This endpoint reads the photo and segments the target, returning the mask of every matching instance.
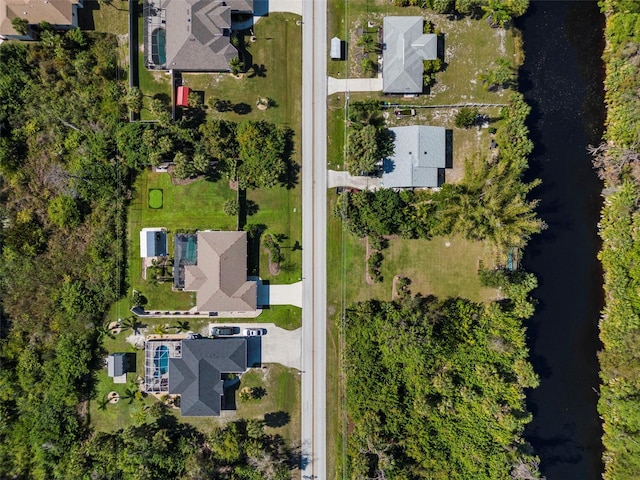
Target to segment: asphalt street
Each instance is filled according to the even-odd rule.
[[[328,51],[327,34],[327,0],[303,0],[302,24],[303,50],[302,88],[302,165],[303,237],[302,382],[302,479],[327,479],[326,468],[326,296],[326,221],[327,179],[326,159],[327,131],[326,119],[327,83],[326,63]]]

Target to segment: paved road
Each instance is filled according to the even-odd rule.
[[[326,363],[326,188],[327,184],[326,163],[326,144],[327,140],[326,119],[327,83],[326,64],[328,51],[327,36],[327,0],[303,0],[303,11],[302,127],[303,265],[302,376],[302,479],[326,480]]]
[[[340,92],[374,92],[382,90],[382,74],[381,74],[374,78],[358,78],[340,79],[333,77],[328,77],[328,93],[329,95]]]

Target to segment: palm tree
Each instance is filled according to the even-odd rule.
[[[98,410],[104,411],[105,409],[106,411],[106,407],[109,403],[109,400],[106,394],[99,399],[97,401]]]
[[[139,321],[137,316],[132,315],[122,320],[120,324],[121,331],[125,331],[130,329],[133,330],[134,334],[139,335],[139,328],[143,325]]]
[[[483,18],[487,19],[493,28],[498,25],[502,28],[511,21],[512,18],[507,6],[500,0],[489,0],[487,5],[481,7],[484,12]]]
[[[371,58],[366,57],[364,58],[363,58],[361,62],[361,66],[363,70],[364,73],[375,73],[376,64],[370,59]]]
[[[174,326],[170,327],[175,329],[179,332],[185,332],[190,330],[190,324],[188,320],[178,320]]]
[[[167,333],[167,328],[165,324],[159,324],[155,326],[154,326],[152,330],[152,333],[159,335],[165,335],[163,334]]]
[[[369,34],[365,33],[358,39],[356,45],[363,48],[365,53],[375,53],[378,49],[375,41],[373,37]]]
[[[109,322],[97,327],[98,339],[101,341],[105,336],[111,339],[115,338],[113,331],[118,326],[109,328]]]
[[[139,395],[138,394],[139,390],[137,385],[133,384],[130,384],[125,390],[124,394],[123,394],[119,397],[124,400],[124,399],[128,400],[128,404],[132,403],[134,399],[138,399]]]
[[[234,75],[238,75],[243,67],[243,63],[240,59],[239,57],[233,57],[229,63],[230,69],[231,67],[231,71]]]

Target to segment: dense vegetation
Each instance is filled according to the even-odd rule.
[[[347,470],[353,479],[369,478],[436,479],[466,478],[494,480],[538,478],[538,461],[522,438],[523,429],[532,417],[526,412],[524,389],[537,386],[538,380],[529,362],[522,319],[532,314],[533,308],[526,295],[537,283],[532,275],[522,273],[510,274],[498,271],[487,275],[490,284],[502,286],[509,298],[485,306],[460,299],[437,300],[414,297],[405,289],[400,289],[402,298],[396,302],[370,301],[353,305],[345,314],[347,407],[349,425]]]
[[[0,166],[2,178],[2,258],[0,272],[4,316],[3,321],[0,380],[0,476],[7,478],[51,478],[68,453],[86,434],[86,402],[91,392],[102,312],[118,297],[122,283],[123,233],[124,198],[128,195],[129,170],[125,159],[119,154],[117,138],[126,109],[120,102],[122,90],[114,80],[117,68],[114,39],[101,37],[87,38],[75,30],[63,36],[51,35],[46,42],[29,46],[9,43],[0,46],[0,93],[4,99],[0,108]]]
[[[2,301],[0,344],[0,477],[21,479],[90,478],[288,478],[290,454],[281,440],[238,425],[207,439],[182,425],[169,423],[172,417],[111,434],[94,434],[90,428],[88,402],[95,394],[96,372],[103,367],[102,337],[109,333],[102,324],[104,311],[125,292],[124,278],[126,201],[131,198],[130,183],[141,168],[180,151],[186,158],[179,159],[188,167],[191,160],[199,169],[212,164],[205,149],[207,137],[195,128],[205,120],[196,108],[177,123],[163,116],[158,126],[125,121],[132,102],[122,81],[116,57],[117,42],[113,36],[86,35],[76,29],[63,34],[47,31],[36,44],[5,43],[0,46],[0,168],[1,222],[0,297]],[[248,149],[245,159],[256,154]]]
[[[496,139],[499,146],[497,154],[487,157],[479,154],[466,159],[464,178],[459,184],[446,184],[438,191],[422,190],[397,192],[385,189],[342,194],[333,213],[343,220],[348,231],[358,236],[399,234],[406,238],[427,238],[438,235],[458,234],[472,240],[490,240],[500,247],[523,247],[532,235],[541,231],[546,226],[535,214],[536,201],[528,200],[527,195],[539,182],[525,183],[522,179],[532,147],[525,121],[530,109],[520,94],[513,93],[509,105],[503,108],[501,114],[502,120],[497,129]]]
[[[504,27],[514,18],[524,14],[527,9],[529,4],[529,0],[392,0],[395,5],[402,6],[417,6],[430,9],[437,13],[453,13],[461,15],[476,15],[481,14],[493,24],[497,26]]]
[[[176,422],[174,417],[159,412],[159,417],[151,423],[145,423],[111,433],[99,433],[93,436],[85,443],[74,449],[67,464],[61,467],[58,477],[71,480],[84,479],[108,479],[123,478],[137,480],[164,480],[168,479],[193,480],[209,479],[224,480],[290,480],[292,466],[297,464],[296,455],[279,436],[266,434],[264,430],[264,421],[256,420],[234,422],[207,435],[202,434],[189,425]]]
[[[202,135],[202,142],[203,148],[218,164],[218,169],[227,177],[232,180],[237,180],[241,188],[272,187],[280,183],[288,183],[292,167],[290,163],[292,130],[264,121],[244,121],[238,124],[234,122],[223,120],[210,119],[205,123],[201,124],[199,130]]]
[[[374,173],[378,168],[378,163],[392,154],[394,149],[394,138],[390,130],[385,126],[380,103],[374,100],[355,102],[349,107],[348,142],[346,167],[351,175],[366,175]]]
[[[604,143],[594,149],[596,168],[605,182],[605,201],[599,227],[603,243],[600,257],[604,270],[605,306],[600,323],[600,337],[604,347],[599,355],[602,383],[598,408],[604,423],[604,478],[610,480],[629,480],[640,478],[640,366],[637,353],[640,349],[640,302],[639,277],[640,242],[638,236],[640,221],[640,169],[638,143],[640,128],[640,22],[640,3],[633,1],[604,0],[601,5],[607,16],[605,35],[607,42],[604,58],[606,65],[606,79],[607,127]]]

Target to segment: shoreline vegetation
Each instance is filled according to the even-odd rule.
[[[468,271],[466,275],[478,275],[483,286],[495,288],[499,299],[482,303],[460,298],[440,298],[411,293],[411,278],[403,277],[392,301],[376,297],[356,302],[346,293],[342,325],[338,319],[342,357],[342,401],[343,417],[334,452],[342,451],[336,461],[335,478],[417,478],[540,479],[539,459],[523,437],[524,427],[533,418],[526,410],[526,389],[538,386],[538,378],[530,364],[524,322],[534,314],[535,304],[529,293],[538,285],[534,275],[521,270],[511,271],[506,266],[485,268],[480,261],[476,271]],[[494,128],[498,148],[490,155],[470,150],[457,160],[464,163],[464,174],[458,182],[445,184],[439,191],[345,191],[336,199],[332,215],[341,221],[343,233],[348,238],[364,238],[373,245],[367,272],[374,280],[385,257],[382,253],[395,241],[420,241],[453,236],[490,243],[497,253],[525,247],[530,237],[547,227],[536,214],[537,201],[528,199],[531,191],[540,183],[522,180],[533,147],[525,121],[530,109],[519,92],[511,91]],[[515,11],[497,13],[498,2],[473,1],[469,2],[426,2],[433,13],[456,13],[458,20],[473,11],[477,20],[509,28],[510,19],[525,12],[528,1],[509,3]],[[357,100],[347,115],[349,127],[359,129],[382,123],[376,100]],[[398,0],[395,6],[414,6],[417,2]],[[351,254],[343,251],[343,262]]]
[[[599,3],[606,17],[605,35],[606,45],[603,57],[606,66],[605,97],[607,112],[606,129],[602,143],[591,148],[595,167],[604,183],[604,204],[599,225],[599,233],[603,242],[599,256],[604,270],[605,303],[600,322],[600,338],[604,347],[599,353],[601,384],[598,409],[603,422],[604,480],[636,480],[640,475],[640,368],[637,353],[640,349],[640,301],[639,278],[640,240],[638,234],[640,223],[640,99],[637,93],[640,89],[640,4],[632,0],[604,0]]]

